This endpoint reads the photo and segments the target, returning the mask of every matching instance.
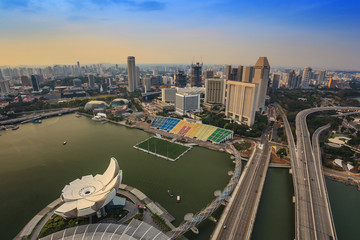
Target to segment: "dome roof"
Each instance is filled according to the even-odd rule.
[[[90,101],[87,103],[86,104],[84,108],[86,110],[93,110],[97,108],[101,108],[103,109],[107,107],[109,105],[106,102],[102,101]]]
[[[110,105],[111,107],[115,107],[123,105],[127,105],[129,102],[127,99],[119,98],[115,99],[110,103]]]

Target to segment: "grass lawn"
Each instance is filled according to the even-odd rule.
[[[190,148],[179,144],[174,143],[164,140],[153,137],[142,143],[137,145],[137,147],[156,153],[160,155],[174,159],[175,159],[184,152]]]

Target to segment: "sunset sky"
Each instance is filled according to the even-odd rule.
[[[264,1],[256,0],[217,0],[185,1],[109,0],[0,0],[0,66],[33,65],[74,64],[79,61],[83,64],[88,64],[104,62],[111,63],[125,63],[128,55],[136,56],[136,63],[191,63],[193,59],[198,60],[202,59],[205,64],[254,64],[259,56],[267,56],[272,66],[311,66],[315,68],[360,69],[360,0],[299,0],[295,1],[285,0]]]

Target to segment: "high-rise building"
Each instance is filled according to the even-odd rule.
[[[190,82],[192,87],[201,87],[202,85],[202,65],[201,65],[198,63],[197,62],[194,66],[192,63],[191,70],[191,82]]]
[[[21,80],[22,86],[32,86],[30,80],[28,76],[21,76]]]
[[[6,80],[0,79],[0,94],[1,96],[5,96],[10,93],[10,89],[9,80]]]
[[[4,80],[4,77],[0,68],[0,80]]]
[[[140,83],[140,70],[138,66],[136,66],[136,79],[135,84],[136,82],[135,86],[136,85],[135,87],[136,89],[140,87],[141,86]]]
[[[81,62],[77,61],[77,66],[80,70],[80,63]]]
[[[320,74],[318,76],[318,84],[320,84],[320,85],[324,83],[326,74],[326,71],[320,71]]]
[[[249,126],[253,126],[255,119],[255,113],[257,108],[256,105],[258,97],[259,88],[259,84],[241,82],[237,81],[227,81],[227,92],[225,108],[225,115],[230,118],[237,122],[245,123]]]
[[[252,83],[253,78],[254,74],[254,67],[252,66],[246,66],[244,71],[243,72],[242,81],[248,83]]]
[[[152,76],[148,74],[143,78],[143,85],[145,89],[146,92],[149,92],[151,89],[151,84]]]
[[[35,75],[31,75],[31,81],[33,89],[33,91],[38,92],[40,90],[39,83],[39,82],[36,76]]]
[[[328,88],[336,88],[337,83],[337,79],[330,78],[328,84]]]
[[[176,93],[175,104],[176,113],[182,115],[187,115],[185,114],[189,111],[194,111],[196,112],[200,110],[200,94],[194,94],[180,93]]]
[[[236,81],[242,81],[243,73],[243,66],[241,65],[239,65],[237,70],[237,74],[235,78]]]
[[[158,74],[158,68],[154,68],[153,71],[153,76],[157,76]]]
[[[289,73],[287,83],[287,88],[292,89],[294,89],[296,86],[296,75],[294,70],[291,70]]]
[[[90,74],[89,76],[88,74],[88,85],[90,89],[95,89],[95,80],[94,75]]]
[[[180,88],[186,87],[187,82],[186,78],[186,74],[183,72],[185,71],[177,70],[174,75],[175,86],[178,87],[182,87]]]
[[[217,104],[224,104],[224,102],[226,86],[225,80],[218,78],[208,78],[210,79],[205,79],[205,101],[206,103]]]
[[[255,65],[253,83],[255,83],[259,85],[259,89],[257,102],[256,106],[258,110],[263,111],[265,107],[265,101],[267,90],[268,83],[269,79],[270,67],[267,57],[260,57],[256,63]]]
[[[212,70],[206,70],[205,73],[205,79],[213,78],[214,76],[214,71]]]
[[[175,98],[177,91],[177,89],[175,88],[163,88],[162,91],[162,102],[168,102],[173,103],[175,102]]]
[[[302,77],[301,88],[305,88],[303,89],[309,88],[310,82],[312,75],[312,69],[311,67],[307,67],[303,70]]]
[[[272,89],[278,89],[279,87],[280,79],[280,75],[278,74],[274,74],[273,76]]]
[[[226,69],[226,78],[227,80],[238,81],[242,81],[243,67],[244,66],[239,65],[238,68],[232,68],[229,64]]]
[[[128,91],[130,92],[134,92],[136,88],[136,76],[137,78],[135,63],[135,57],[131,56],[128,56],[127,60],[128,76]]]

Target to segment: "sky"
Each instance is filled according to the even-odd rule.
[[[0,66],[74,64],[78,61],[82,64],[105,63],[126,63],[127,56],[135,56],[138,64],[155,63],[174,63],[189,64],[195,61],[201,61],[205,64],[231,64],[254,65],[259,56],[267,56],[271,66],[298,67],[310,66],[321,69],[345,69],[360,70],[360,0],[197,0],[23,0],[0,0]]]

